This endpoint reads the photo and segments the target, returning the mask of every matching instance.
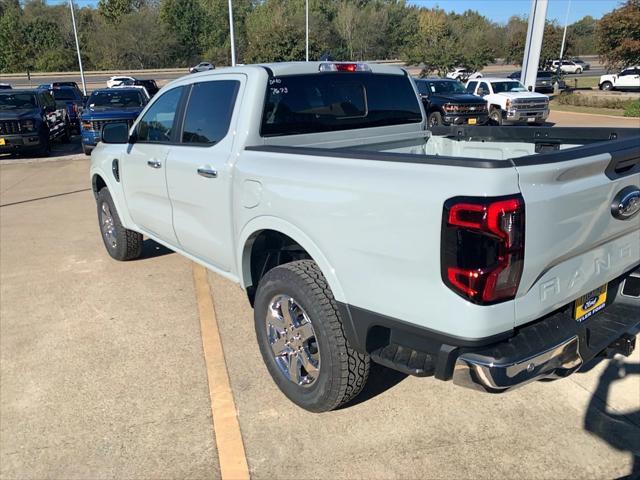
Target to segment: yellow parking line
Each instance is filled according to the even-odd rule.
[[[234,399],[231,388],[212,298],[205,268],[194,263],[193,268],[194,281],[200,321],[205,361],[207,372],[215,437],[222,480],[250,479],[250,477]]]

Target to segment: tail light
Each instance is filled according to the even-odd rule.
[[[456,197],[445,202],[443,217],[441,255],[441,272],[444,283],[456,293],[474,303],[485,305],[513,299],[517,291],[523,270],[525,213],[523,197],[517,196],[483,198],[471,197]]]
[[[72,110],[76,115],[78,112],[78,106],[76,104],[72,104]]]

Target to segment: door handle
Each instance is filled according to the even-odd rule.
[[[201,176],[205,177],[206,178],[216,178],[217,176],[217,171],[212,169],[208,167],[201,167],[197,169],[197,173]]]
[[[153,168],[157,169],[161,168],[162,165],[160,161],[155,159],[147,161],[147,165]]]

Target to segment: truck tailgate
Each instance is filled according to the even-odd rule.
[[[624,219],[614,217],[612,204],[617,195],[627,186],[627,192],[640,188],[640,146],[633,142],[618,140],[594,147],[580,147],[553,154],[526,157],[514,160],[519,177],[519,186],[525,201],[526,212],[524,269],[515,304],[516,326],[529,322],[572,302],[580,297],[596,290],[640,263],[640,214]]]

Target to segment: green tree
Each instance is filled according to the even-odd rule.
[[[140,9],[145,5],[145,0],[99,0],[98,5],[98,9],[101,15],[109,21],[116,24],[121,18],[123,16]]]
[[[160,17],[164,26],[175,35],[177,45],[176,56],[176,62],[182,66],[186,66],[190,63],[199,61],[201,53],[200,41],[204,31],[206,19],[206,13],[202,5],[199,0],[163,0],[160,5]]]
[[[0,19],[0,71],[5,72],[14,72],[25,71],[28,65],[24,27],[24,23],[22,17],[22,12],[19,6],[14,4],[4,5],[3,13]]]
[[[640,0],[627,0],[621,7],[602,17],[598,23],[597,30],[597,46],[599,54],[609,68],[616,68],[640,64]]]
[[[597,53],[596,40],[596,32],[598,21],[590,16],[586,16],[569,26],[568,32],[571,32],[574,40],[574,44],[573,53],[576,55],[584,55]]]

